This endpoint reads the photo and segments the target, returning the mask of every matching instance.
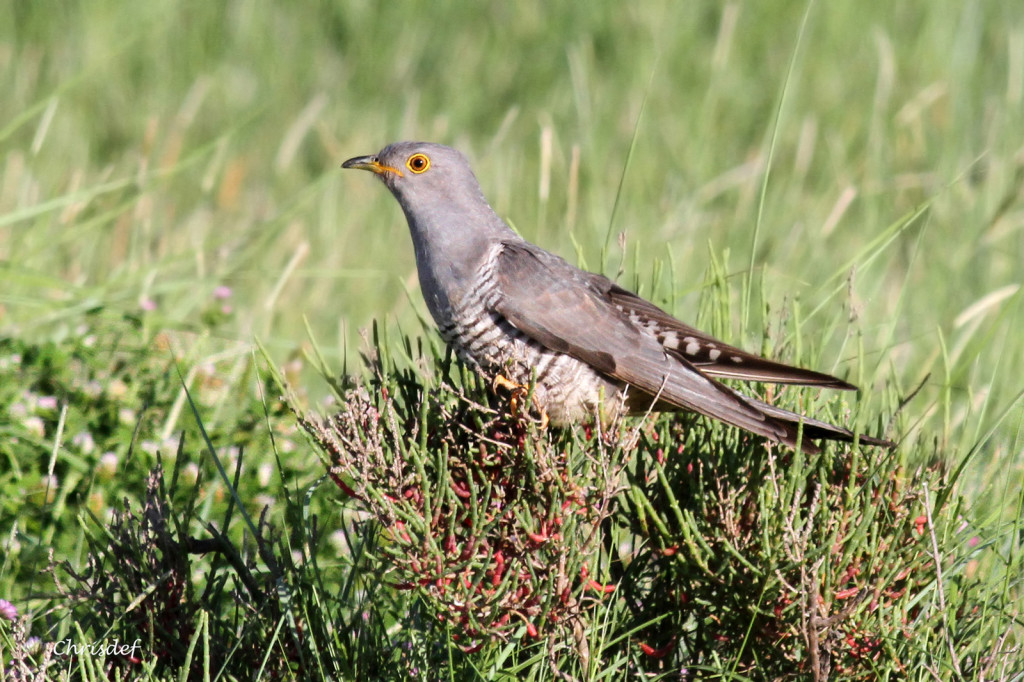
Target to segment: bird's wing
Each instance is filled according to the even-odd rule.
[[[726,344],[703,332],[683,323],[649,302],[615,284],[606,278],[600,277],[608,285],[605,294],[614,306],[624,313],[634,324],[644,327],[668,349],[679,354],[706,375],[746,381],[815,386],[845,390],[856,390],[855,386],[833,376],[772,361]]]
[[[731,390],[705,375],[680,354],[668,351],[654,336],[643,331],[600,289],[611,280],[579,270],[560,258],[524,242],[505,241],[494,265],[499,297],[494,310],[525,335],[549,349],[575,357],[601,372],[674,406],[703,414],[793,446],[796,432]]]

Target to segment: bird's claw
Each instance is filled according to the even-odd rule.
[[[510,391],[514,394],[517,391],[523,390],[523,386],[509,379],[501,374],[497,374],[492,383],[492,390],[496,391],[500,388]]]
[[[509,400],[510,412],[515,415],[519,413],[521,403],[528,394],[528,387],[511,380],[503,375],[499,374],[494,378],[492,385],[492,390],[496,392],[499,388],[507,391],[511,394]]]
[[[498,373],[495,377],[492,383],[492,390],[496,392],[500,388],[510,392],[509,404],[510,408],[510,412],[514,415],[518,415],[523,401],[530,394],[529,386],[518,383]],[[549,424],[549,418],[545,409],[537,404],[536,399],[533,399],[534,405],[540,410],[540,430],[546,429]]]

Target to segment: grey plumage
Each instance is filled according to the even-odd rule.
[[[805,451],[816,449],[810,439],[854,440],[852,431],[766,404],[718,382],[718,378],[804,385],[850,390],[855,387],[835,377],[774,362],[723,343],[687,325],[601,275],[586,272],[517,236],[489,206],[466,159],[454,149],[431,143],[403,142],[390,145],[377,154],[349,159],[342,166],[372,171],[386,184],[401,205],[411,230],[422,293],[442,336],[463,361],[491,380],[499,375],[523,386],[534,380],[534,402],[557,425],[596,417],[607,418],[654,409],[695,411],[795,448],[800,427]],[[890,442],[860,435],[860,442],[891,447]]]

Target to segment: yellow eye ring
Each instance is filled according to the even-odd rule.
[[[415,174],[421,174],[430,168],[430,158],[421,153],[418,153],[413,155],[407,160],[406,167]]]

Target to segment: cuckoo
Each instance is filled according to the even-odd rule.
[[[520,237],[491,209],[466,158],[453,148],[425,142],[398,142],[375,154],[348,159],[342,167],[368,170],[381,179],[401,205],[411,233],[422,294],[441,335],[462,361],[494,384],[510,388],[521,401],[526,389],[543,422],[561,425],[597,418],[603,420],[649,411],[691,410],[786,445],[816,451],[815,439],[855,441],[851,430],[774,406],[741,393],[719,380],[725,379],[857,390],[854,386],[836,377],[775,362],[726,344],[682,322],[604,276],[584,271]],[[859,434],[861,444],[891,446],[884,440]]]

